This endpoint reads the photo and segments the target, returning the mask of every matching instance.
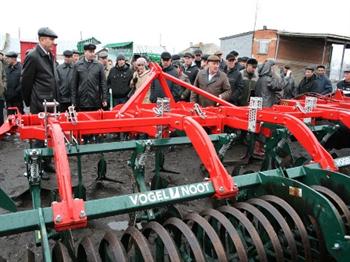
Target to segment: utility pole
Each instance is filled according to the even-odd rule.
[[[258,16],[259,0],[256,0],[255,13],[254,21],[253,30],[252,38],[251,49],[251,56],[253,56],[253,49],[254,43],[255,33],[257,21]]]

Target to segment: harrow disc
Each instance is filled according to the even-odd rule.
[[[283,250],[281,244],[275,231],[273,227],[269,221],[259,209],[248,203],[243,202],[235,203],[235,207],[243,211],[259,231],[259,235],[262,236],[265,243],[265,249],[267,249],[271,257],[276,259],[276,261],[284,261]],[[267,242],[271,242],[268,245]],[[272,250],[271,248],[272,245]]]
[[[185,223],[177,217],[173,217],[168,219],[163,225],[168,231],[174,240],[177,247],[180,253],[182,259],[188,261],[205,261],[204,255],[200,245],[195,235]]]
[[[86,237],[82,239],[82,240],[79,244],[77,251],[77,257],[80,262],[101,262],[101,260],[97,252],[96,251],[95,247],[90,237]]]
[[[201,245],[207,260],[216,259],[220,261],[228,261],[227,256],[226,258],[226,253],[219,237],[213,228],[206,219],[202,217],[197,213],[190,213],[184,217],[184,221],[189,225],[197,237],[198,240]]]
[[[102,261],[110,261],[125,262],[127,261],[126,257],[126,253],[124,248],[115,234],[111,231],[107,231],[100,243],[99,248],[99,253]]]
[[[58,241],[57,241],[52,251],[52,261],[55,262],[71,262],[73,261],[69,254],[69,253],[66,247],[62,242]]]

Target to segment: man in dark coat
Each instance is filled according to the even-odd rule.
[[[344,70],[344,79],[337,83],[337,88],[343,91],[346,96],[350,96],[350,66],[347,66]]]
[[[12,107],[16,107],[20,110],[18,111],[23,114],[23,106],[22,91],[20,77],[21,79],[21,72],[22,68],[21,64],[17,61],[17,58],[18,54],[14,52],[8,52],[6,55],[8,64],[5,69],[6,73],[7,83],[7,87],[5,93],[6,104],[7,108]],[[7,115],[15,113],[14,111],[8,110]]]
[[[58,92],[58,100],[60,104],[60,110],[61,112],[65,112],[71,104],[71,88],[73,72],[73,52],[69,50],[65,50],[63,53],[64,57],[64,63],[58,66],[57,69],[59,87]]]
[[[183,57],[184,57],[184,60],[183,71],[189,78],[191,84],[193,85],[194,82],[198,73],[199,69],[194,61],[194,57],[191,52],[186,52]]]
[[[178,78],[178,74],[174,67],[172,66],[171,55],[171,54],[167,52],[163,52],[161,55],[161,60],[162,68],[164,72]],[[159,79],[155,79],[152,84],[151,87],[150,101],[154,103],[156,102],[158,97],[162,98],[166,96],[158,80]],[[179,86],[172,82],[168,80],[166,80],[167,83],[174,98],[176,102],[180,100],[181,90]]]
[[[49,102],[57,99],[58,79],[55,59],[51,52],[57,35],[50,29],[45,27],[39,29],[38,32],[39,42],[37,46],[28,53],[23,64],[22,77],[22,91],[25,104],[30,107],[30,112],[36,114],[44,111],[43,101],[45,100]],[[44,158],[44,162],[42,166],[44,171],[41,179],[50,179],[46,172],[55,172],[54,168],[50,164],[50,159]],[[40,141],[35,141],[34,147],[44,147],[44,143]],[[47,110],[52,112],[52,107]]]
[[[195,81],[194,85],[203,90],[224,100],[228,101],[231,96],[231,89],[230,84],[228,78],[224,72],[220,71],[219,67],[220,65],[220,58],[214,55],[208,56],[208,69],[204,69],[199,72]],[[204,107],[217,105],[217,103],[211,100],[199,95],[195,92],[191,92],[191,99],[190,97],[191,102],[197,103]]]
[[[298,95],[306,93],[319,93],[319,87],[317,82],[316,81],[316,76],[314,73],[314,68],[311,66],[309,66],[305,68],[305,70],[304,77],[299,84],[297,92]]]
[[[317,75],[316,81],[318,85],[319,88],[317,93],[325,95],[325,94],[329,94],[332,93],[333,90],[331,82],[327,76],[325,75],[326,71],[325,66],[323,65],[318,65],[316,69],[316,77]]]
[[[78,110],[83,111],[94,111],[107,106],[107,90],[106,79],[103,65],[99,63],[96,59],[95,52],[96,46],[93,44],[84,44],[84,57],[74,64],[73,71],[72,86],[71,84],[72,103],[76,106]]]
[[[2,125],[4,121],[4,117],[3,112],[5,101],[4,94],[6,87],[6,75],[5,68],[6,66],[3,59],[4,59],[3,55],[4,55],[0,50],[0,126]]]
[[[267,60],[258,71],[259,77],[256,86],[256,97],[263,97],[263,102],[262,107],[270,107],[275,104],[279,103],[282,96],[282,91],[285,85],[285,81],[281,78],[279,74],[276,73],[275,64],[274,60]]]
[[[282,71],[281,76],[286,82],[286,86],[284,87],[283,94],[283,98],[288,99],[294,98],[296,95],[297,90],[296,89],[294,78],[291,71],[289,66],[288,65],[284,65]]]
[[[243,88],[243,84],[241,72],[237,69],[236,65],[237,61],[235,56],[232,54],[228,54],[226,57],[227,65],[225,73],[226,73],[230,83],[231,89],[231,93],[230,102],[236,105],[239,105],[239,100],[241,96]]]
[[[203,53],[201,49],[197,49],[193,52],[195,57],[194,59],[194,63],[195,62],[198,68],[201,68],[201,64],[202,58]]]
[[[26,105],[30,107],[30,113],[36,114],[44,111],[43,103],[45,99],[47,101],[52,101],[57,98],[58,79],[57,74],[55,60],[51,52],[57,35],[50,29],[46,27],[47,28],[40,28],[38,32],[39,42],[35,49],[31,50],[26,57],[23,65],[22,78],[22,85],[23,97]]]
[[[116,65],[110,71],[107,80],[107,85],[112,91],[113,102],[113,106],[127,102],[129,92],[131,91],[130,86],[131,79],[133,78],[133,72],[131,69],[129,64],[127,64],[124,55],[118,55],[116,61]]]
[[[250,97],[254,97],[255,96],[256,84],[259,78],[257,73],[256,70],[258,63],[256,59],[252,58],[248,60],[245,69],[240,71],[241,76],[242,74],[243,88],[239,101],[238,101],[240,106],[247,106],[249,103]]]

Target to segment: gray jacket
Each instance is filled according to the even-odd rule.
[[[273,72],[272,67],[275,63],[273,60],[267,60],[258,71],[259,78],[256,84],[256,96],[263,98],[263,107],[270,107],[274,104],[278,104],[282,96],[282,92],[284,87],[286,83],[277,73]]]

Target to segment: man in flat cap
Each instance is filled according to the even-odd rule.
[[[78,50],[74,49],[72,50],[73,56],[72,54],[73,60],[74,65],[80,58],[80,54]]]
[[[84,44],[84,57],[77,62],[73,67],[73,75],[71,88],[72,100],[72,104],[76,106],[78,110],[83,111],[94,111],[102,108],[107,106],[107,96],[108,94],[105,75],[103,65],[98,62],[95,58],[95,52],[96,46],[93,44]]]
[[[222,58],[223,52],[221,50],[217,50],[214,54],[215,56],[219,57],[220,61],[220,65],[219,68],[223,73],[226,69],[226,63],[224,59]]]
[[[63,53],[64,57],[64,63],[60,65],[57,67],[58,81],[59,86],[58,91],[58,100],[60,104],[60,110],[61,112],[65,112],[71,104],[71,88],[73,72],[73,52],[69,50],[65,50]]]
[[[315,70],[313,66],[308,66],[305,68],[304,77],[300,82],[297,89],[297,95],[303,94],[306,93],[318,93],[319,87],[317,81],[316,82],[317,77],[314,72]]]
[[[242,94],[243,88],[243,83],[242,76],[236,65],[237,63],[236,57],[232,54],[228,54],[226,57],[226,64],[227,62],[226,70],[224,71],[229,79],[230,84],[231,88],[231,96],[229,101],[235,105],[239,105],[239,101]]]
[[[255,92],[256,84],[258,80],[259,77],[256,71],[258,65],[258,61],[254,58],[250,58],[247,62],[246,67],[245,69],[240,71],[240,73],[242,77],[243,84],[243,88],[242,92],[238,101],[238,105],[241,106],[247,106],[249,103],[250,97],[254,97],[255,96]]]
[[[337,83],[337,88],[343,91],[346,96],[350,96],[350,65],[349,65],[345,67],[344,72],[344,79]]]
[[[5,64],[3,60],[3,52],[0,51],[0,126],[2,125],[4,121],[4,117],[3,112],[5,105],[5,101],[4,94],[6,87],[6,79]]]
[[[126,59],[124,55],[120,54],[117,57],[115,66],[111,69],[107,79],[107,84],[108,88],[112,90],[113,106],[124,103],[128,100],[128,95],[131,91],[130,84],[131,80],[133,77],[133,72],[129,64],[126,63]]]
[[[55,59],[52,53],[52,50],[54,46],[54,42],[57,36],[52,30],[47,27],[43,27],[38,30],[38,38],[39,42],[35,48],[28,53],[24,61],[22,73],[22,91],[25,104],[30,107],[30,113],[37,114],[44,111],[43,103],[45,100],[49,102],[57,99],[58,80]],[[50,164],[50,159],[45,159],[43,166],[44,173],[41,179],[50,179],[46,173],[47,172],[55,172],[54,168]],[[36,141],[33,147],[42,147],[45,145],[40,141]],[[49,112],[54,110],[52,108],[48,108]]]
[[[189,78],[191,84],[193,85],[197,75],[199,71],[199,69],[194,61],[194,56],[192,53],[188,52],[186,52],[183,57],[184,57],[184,60],[183,71]]]
[[[201,89],[214,95],[224,100],[229,101],[231,94],[231,89],[229,81],[225,73],[219,70],[220,62],[220,58],[214,55],[208,56],[208,69],[204,69],[200,71],[197,75],[194,85]],[[191,102],[195,102],[204,107],[218,105],[213,101],[201,96],[194,92],[191,92]]]
[[[172,65],[171,54],[168,52],[163,52],[161,55],[161,65],[164,72],[178,78],[178,74],[174,67]],[[160,83],[158,79],[155,79],[152,83],[151,87],[150,100],[153,103],[157,102],[157,98],[161,98],[166,97],[166,96]],[[179,86],[172,82],[173,81],[166,80],[169,88],[176,102],[180,100],[180,94],[181,90],[180,90]]]
[[[22,66],[21,65],[17,60],[18,54],[15,52],[11,51],[6,54],[7,60],[7,65],[5,71],[6,71],[7,85],[5,93],[6,104],[7,108],[12,107],[17,107],[22,114],[24,113],[23,110],[23,104],[22,93],[21,82],[20,82]],[[14,111],[8,110],[8,115],[11,114],[15,113]]]
[[[43,103],[45,99],[47,101],[52,101],[57,98],[57,90],[58,86],[57,81],[57,74],[55,60],[51,51],[54,45],[54,41],[58,36],[50,29],[46,27],[44,28],[40,28],[38,32],[39,43],[26,57],[23,65],[22,80],[22,85],[23,97],[26,105],[30,107],[30,113],[36,114],[44,111]]]
[[[197,49],[193,52],[194,56],[194,61],[199,69],[200,67],[201,69],[201,65],[202,57],[203,53],[201,49]]]
[[[106,78],[107,79],[111,69],[111,67],[108,62],[108,53],[105,51],[101,51],[98,55],[98,59],[99,63],[101,63],[103,65],[104,69],[104,71]]]

